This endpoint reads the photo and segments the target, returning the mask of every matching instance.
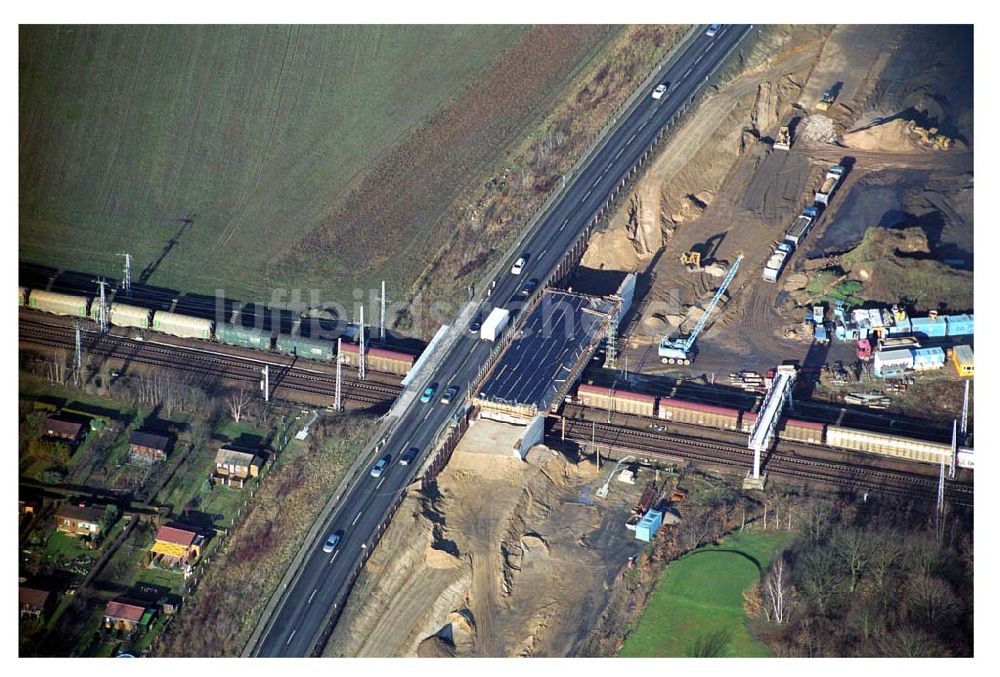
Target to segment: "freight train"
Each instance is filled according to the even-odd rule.
[[[108,304],[108,321],[113,326],[151,330],[183,338],[207,340],[245,348],[291,355],[306,359],[328,362],[335,360],[336,342],[332,341],[280,334],[274,335],[269,331],[175,313],[116,302]],[[19,306],[59,315],[99,320],[100,302],[94,298],[19,287]],[[366,366],[370,369],[404,376],[412,368],[416,356],[391,350],[373,347],[366,350]],[[359,345],[345,341],[342,345],[342,364],[358,367]]]
[[[577,387],[576,402],[584,406],[673,422],[750,433],[758,415],[739,409],[622,390],[612,390],[606,387],[581,384]],[[794,419],[786,417],[776,433],[780,439],[833,448],[870,453],[924,463],[940,464],[942,456],[947,464],[951,454],[951,446],[946,444]],[[974,469],[974,452],[972,448],[959,447],[957,463],[960,468]]]

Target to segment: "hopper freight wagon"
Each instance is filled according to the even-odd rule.
[[[739,430],[740,410],[717,406],[679,400],[663,396],[660,400],[658,412],[659,418],[677,423],[684,423],[728,430]]]
[[[784,421],[778,432],[779,439],[801,442],[817,445],[823,445],[825,424],[805,421],[789,418]],[[741,431],[750,434],[757,419],[758,414],[747,412],[742,415]]]
[[[657,398],[650,395],[621,390],[612,390],[605,387],[582,384],[577,388],[577,397],[584,406],[598,408],[615,412],[633,414],[653,418],[655,415]]]
[[[827,426],[827,445],[832,447],[877,454],[927,463],[939,464],[943,456],[947,464],[951,455],[951,445],[865,431],[857,430],[835,426]]]
[[[144,329],[150,328],[150,318],[152,311],[146,308],[120,303],[111,303],[108,312],[108,322],[114,326],[139,328]],[[99,299],[91,302],[91,319],[99,322],[100,303]]]
[[[285,335],[281,334],[277,338],[274,345],[279,352],[294,355],[301,358],[324,361],[334,360],[335,342]]]
[[[874,453],[924,463],[940,463],[942,449],[950,452],[950,445],[909,438],[881,434],[789,418],[785,420],[778,433],[779,439],[848,450]],[[757,419],[757,414],[728,408],[662,397],[659,401],[658,417],[675,422],[740,431],[748,435]],[[608,409],[607,389],[599,388],[603,393],[591,393],[594,386],[581,385],[582,392],[578,388],[578,398],[583,406]],[[974,448],[960,447],[958,451],[958,467],[968,469],[974,469]]]
[[[18,298],[18,306],[21,307],[27,305],[28,289],[24,287],[19,287]]]
[[[178,337],[211,340],[213,332],[213,321],[165,311],[158,310],[154,312],[151,329]]]
[[[28,298],[28,307],[37,310],[54,314],[84,318],[87,317],[88,298],[84,297],[40,290],[32,290]]]
[[[217,323],[216,328],[216,338],[220,343],[246,348],[269,351],[272,345],[272,337],[271,332],[260,329],[250,328],[228,323]]]
[[[367,348],[366,353],[366,365],[373,370],[404,376],[409,372],[415,362],[415,356],[408,354],[380,348]],[[343,341],[341,345],[342,363],[348,366],[358,368],[359,345],[351,342]],[[333,350],[336,353],[336,345],[334,341]]]
[[[404,376],[407,374],[414,364],[415,356],[381,348],[371,348],[367,350],[366,361],[368,367],[374,370]]]

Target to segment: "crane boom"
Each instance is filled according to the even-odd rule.
[[[702,316],[689,336],[684,339],[672,340],[666,337],[661,340],[659,348],[659,355],[667,361],[679,361],[686,364],[690,363],[689,353],[695,342],[721,298],[734,278],[744,256],[740,253],[723,280],[720,286],[707,306]]]

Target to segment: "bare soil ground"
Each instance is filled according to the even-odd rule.
[[[631,504],[638,496],[639,487],[617,483],[607,502],[593,498],[593,491],[606,477],[591,463],[576,464],[542,446],[534,447],[523,463],[507,451],[518,433],[510,426],[483,420],[474,425],[437,481],[437,492],[409,495],[362,574],[324,655],[332,656],[402,656],[425,655],[488,656],[572,656],[589,629],[589,622],[604,606],[608,586],[635,548],[632,533],[623,526]],[[497,444],[498,436],[475,432],[480,426],[506,428],[509,441]]]
[[[927,233],[929,255],[953,267],[971,268],[971,150],[960,140],[951,151],[932,150],[915,142],[912,119],[926,126],[938,119],[910,111],[907,117],[883,120],[901,111],[899,106],[928,99],[928,90],[919,88],[920,74],[937,83],[938,66],[920,68],[930,58],[918,48],[920,34],[899,26],[838,26],[827,32],[804,26],[772,26],[748,50],[744,66],[707,97],[674,136],[635,187],[633,198],[612,217],[608,230],[596,237],[583,262],[592,269],[640,271],[652,291],[639,303],[636,321],[625,331],[630,368],[659,374],[667,370],[657,359],[655,342],[677,329],[689,332],[700,313],[690,307],[707,301],[719,282],[718,274],[688,273],[678,260],[682,252],[699,250],[704,261],[728,264],[741,252],[746,258],[721,307],[700,339],[695,374],[766,368],[791,358],[809,365],[854,358],[852,347],[837,343],[818,351],[809,338],[785,338],[786,329],[800,328],[802,313],[791,299],[808,302],[799,291],[824,264],[807,258],[843,252],[846,246],[830,251],[830,242],[857,243],[868,225],[919,226]],[[851,168],[827,210],[776,286],[761,281],[763,263],[797,213],[809,204],[827,166],[845,162]],[[903,290],[899,281],[887,282],[870,275],[864,293],[884,302],[921,296],[923,310],[939,301],[921,290]],[[952,82],[945,101],[934,114],[948,120],[964,121],[964,89]],[[770,137],[789,120],[794,130],[791,152],[770,150]],[[839,80],[842,84],[836,105],[823,114],[813,108],[823,90]],[[659,224],[663,246],[658,250],[634,234],[650,228]],[[942,60],[956,64],[964,57],[964,49],[951,45]],[[876,199],[873,190],[906,183],[897,195]],[[954,293],[945,302],[955,308]]]

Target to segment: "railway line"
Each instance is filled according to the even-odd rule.
[[[104,334],[82,329],[85,353],[104,358],[167,368],[188,373],[256,384],[260,382],[262,366],[268,365],[271,371],[270,378],[273,390],[286,397],[302,394],[333,398],[336,390],[334,372],[295,365],[295,359],[256,354],[244,357],[233,353],[150,340],[138,341],[119,334]],[[74,329],[64,324],[27,319],[22,315],[19,328],[19,340],[22,344],[73,351],[74,347]],[[371,406],[386,406],[402,391],[399,385],[376,380],[366,381],[344,378],[342,384],[342,395],[345,401]]]
[[[732,467],[749,468],[751,451],[738,444],[717,440],[635,429],[613,424],[566,419],[565,439],[585,445],[592,441],[601,446],[632,452],[655,459],[676,458]],[[880,468],[857,463],[840,463],[797,455],[805,450],[797,445],[782,444],[775,448],[766,459],[766,470],[774,475],[909,498],[926,498],[936,496],[938,482],[924,475]],[[968,507],[973,506],[973,485],[950,481],[946,485],[945,500],[957,506]],[[550,430],[550,437],[561,436],[558,430]]]

